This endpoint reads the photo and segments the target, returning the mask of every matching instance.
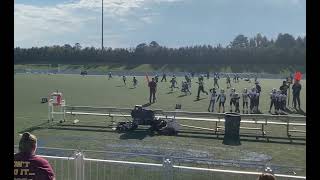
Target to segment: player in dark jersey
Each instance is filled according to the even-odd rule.
[[[45,180],[55,180],[55,175],[51,166],[47,160],[41,157],[40,157],[35,154],[37,146],[37,138],[33,135],[29,133],[25,132],[27,133],[23,133],[19,143],[19,153],[15,154],[14,157],[14,167],[13,171],[14,173],[14,179],[20,179]]]
[[[237,78],[236,74],[234,74],[233,81],[235,83],[238,81],[236,80]]]
[[[126,84],[126,76],[124,75],[123,74],[122,79],[124,83],[125,86]]]
[[[232,112],[232,106],[235,105],[235,101],[233,100],[235,100],[233,95],[235,94],[235,88],[232,88],[230,94],[230,104],[229,102],[230,108],[230,112]]]
[[[227,76],[227,88],[228,90],[231,86],[230,76],[228,74]]]
[[[155,82],[158,83],[159,76],[156,74],[155,77]]]
[[[135,89],[136,87],[138,82],[136,78],[137,77],[133,77],[133,85]]]
[[[200,92],[206,93],[208,96],[208,91],[207,93],[204,89],[204,85],[203,78],[201,78],[203,79],[199,78],[199,82],[195,82],[199,84],[198,89],[197,100],[201,99],[200,98]]]
[[[256,94],[257,92],[258,96],[256,96],[256,104],[257,112],[260,112],[259,107],[259,102],[261,91],[261,86],[259,85],[259,81],[255,81],[256,87]]]
[[[239,104],[240,98],[239,94],[235,92],[233,95],[233,99],[235,108],[235,112],[240,113]]]
[[[198,79],[198,81],[203,81],[204,79],[203,75],[200,75]]]
[[[108,74],[108,80],[112,78],[112,75],[110,71]]]
[[[163,73],[161,81],[162,83],[163,81],[167,82],[166,75],[166,73]]]

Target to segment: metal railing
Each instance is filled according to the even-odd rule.
[[[237,170],[230,170],[214,168],[193,167],[191,166],[181,165],[176,162],[174,157],[157,155],[163,159],[157,163],[150,163],[133,161],[90,158],[85,157],[85,153],[90,151],[81,151],[75,150],[71,157],[50,156],[44,155],[38,155],[48,160],[52,166],[56,175],[56,180],[98,180],[103,179],[124,180],[137,179],[141,180],[145,179],[147,180],[151,179],[160,180],[184,180],[189,179],[220,180],[255,180],[262,172],[243,171]],[[283,174],[274,174],[278,180],[283,180],[306,179],[306,176],[299,176]],[[67,149],[67,151],[71,151],[75,149]],[[55,150],[60,148],[51,148]]]
[[[306,130],[301,130],[291,129],[291,127],[295,127],[299,126],[305,129],[306,125],[306,116],[298,115],[279,115],[257,114],[241,114],[241,123],[248,124],[254,124],[260,126],[255,128],[249,127],[240,127],[240,128],[248,130],[260,131],[263,136],[265,135],[265,126],[267,125],[286,126],[286,131],[287,137],[291,138],[291,133],[306,133]],[[159,109],[154,110],[156,117],[164,118],[168,117],[172,118],[173,117],[178,120],[196,121],[215,122],[215,129],[207,129],[208,130],[212,130],[218,133],[222,127],[218,123],[224,123],[224,113],[200,112],[176,111],[167,111]],[[89,115],[111,117],[112,123],[115,117],[131,117],[130,113],[132,109],[128,108],[106,107],[82,106],[65,106],[64,109],[65,114],[74,115]],[[185,125],[184,127],[194,128],[193,126],[189,126]]]
[[[238,180],[254,180],[261,174],[260,172],[238,171],[234,170],[216,169],[193,167],[174,165],[173,164],[171,159],[164,159],[162,164],[152,163],[148,163],[125,161],[109,160],[86,158],[81,152],[77,152],[72,158],[67,157],[45,156],[41,156],[54,161],[53,165],[54,169],[57,174],[57,179],[91,180],[108,179],[124,180],[133,179],[157,179],[162,180],[191,179],[209,179],[222,180],[226,179],[231,180],[233,179]],[[280,174],[273,174],[279,179],[307,179],[303,176],[296,176]],[[60,164],[56,162],[60,160]],[[64,164],[66,160],[67,165]]]

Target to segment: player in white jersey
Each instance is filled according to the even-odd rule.
[[[281,109],[283,112],[284,113],[285,113],[286,107],[287,95],[284,93],[282,93],[281,104]]]
[[[250,100],[250,113],[255,113],[256,105],[256,98],[257,94],[256,89],[254,86],[249,93],[248,95]]]
[[[276,94],[275,109],[275,114],[281,114],[281,105],[282,97],[281,90],[277,90]]]
[[[215,88],[211,88],[213,89],[210,89],[211,97],[210,96],[210,101],[208,109],[209,112],[215,112],[214,111],[214,105],[216,101],[217,93]],[[210,111],[210,107],[211,107],[211,111]]]
[[[249,98],[247,88],[244,88],[244,90],[242,94],[243,106],[243,113],[245,113],[245,109],[247,114],[248,112],[248,104]]]
[[[218,81],[218,76],[216,75],[214,75],[214,87],[218,86],[217,87],[219,88]]]
[[[273,88],[271,93],[270,94],[270,101],[271,99],[270,104],[269,113],[271,113],[271,110],[274,105],[274,109],[276,110],[276,102],[277,90],[274,88]]]
[[[171,86],[170,87],[172,92],[173,90],[173,88],[179,88],[177,87],[176,86],[177,82],[175,77],[174,77],[170,80]]]
[[[217,98],[217,102],[219,102],[219,108],[218,113],[220,113],[220,109],[222,105],[223,108],[223,114],[225,111],[225,107],[224,106],[226,99],[226,94],[224,93],[224,89],[222,89],[221,88],[220,93]]]
[[[185,94],[186,96],[188,92],[191,96],[191,94],[188,83],[184,81],[182,81],[181,93],[182,92],[186,93]]]

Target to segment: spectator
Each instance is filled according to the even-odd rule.
[[[255,81],[256,87],[256,92],[257,94],[256,99],[257,97],[256,102],[257,113],[258,112],[260,112],[259,107],[259,101],[261,93],[261,86],[260,86],[258,81]]]
[[[258,180],[276,180],[275,176],[269,173],[263,173],[260,175],[259,176],[257,179]]]
[[[24,132],[19,143],[19,153],[15,154],[14,157],[14,179],[23,179],[44,180],[55,180],[55,176],[53,170],[51,166],[46,159],[43,158],[36,155],[35,154],[37,146],[37,138],[33,135],[27,132],[25,134]]]
[[[156,91],[157,83],[156,83],[154,78],[152,78],[152,81],[148,83],[148,85],[150,89],[149,103],[151,104],[151,99],[153,99],[153,102],[154,104],[156,99],[155,95]]]
[[[300,92],[302,87],[301,86],[301,85],[298,80],[295,80],[294,85],[292,87],[293,93],[292,91],[293,95],[293,98],[294,108],[297,109],[296,106],[298,101],[298,105],[299,109],[301,109],[300,106]]]

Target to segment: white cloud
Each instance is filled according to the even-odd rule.
[[[99,25],[100,21],[101,4],[102,0],[80,0],[71,2],[61,3],[54,6],[42,6],[19,4],[15,4],[14,11],[14,28],[15,42],[21,42],[25,41],[34,42],[35,40],[47,42],[47,39],[70,33],[76,33],[80,31],[86,31],[88,23]],[[136,30],[145,23],[152,23],[152,17],[158,15],[158,14],[151,12],[148,6],[153,3],[170,3],[182,0],[104,0],[104,15],[106,27],[112,27],[118,23],[122,23],[125,29],[132,30]]]
[[[152,20],[150,16],[147,16],[139,18],[144,22],[147,23],[152,23]]]

